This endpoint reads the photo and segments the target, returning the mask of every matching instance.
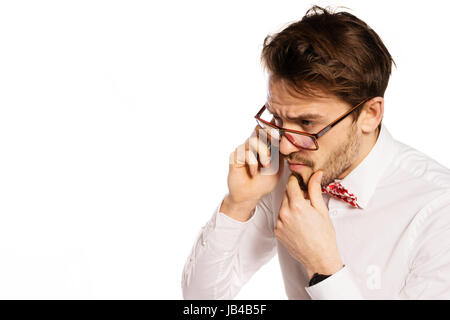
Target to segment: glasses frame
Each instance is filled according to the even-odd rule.
[[[368,97],[359,103],[344,114],[326,126],[318,132],[313,134],[296,130],[283,128],[276,125],[268,122],[260,118],[261,115],[267,107],[266,106],[266,102],[261,109],[254,117],[256,119],[268,125],[273,128],[278,130],[280,138],[284,135],[284,132],[287,132],[299,134],[311,137],[315,145],[316,149],[310,149],[299,146],[295,142],[288,139],[290,142],[298,148],[310,151],[318,151],[319,147],[317,140],[326,133],[332,128],[349,115],[360,106],[372,98],[373,97]]]

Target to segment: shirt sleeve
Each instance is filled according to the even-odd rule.
[[[242,287],[260,267],[267,263],[276,253],[276,239],[273,233],[271,194],[269,193],[259,201],[250,219],[244,222],[238,221],[219,211],[221,203],[216,209],[212,217],[199,233],[189,256],[185,264],[182,275],[182,288],[183,298],[192,300],[203,299],[217,300],[222,299],[233,299],[238,293]]]
[[[313,300],[360,300],[364,298],[359,288],[353,278],[348,266],[345,266],[337,272],[316,284],[309,287],[305,287],[305,289]]]
[[[450,196],[446,196],[444,199],[434,203],[424,210],[418,218],[421,224],[416,226],[417,234],[413,247],[410,263],[409,271],[399,295],[398,299],[450,299],[450,202],[449,204]]]

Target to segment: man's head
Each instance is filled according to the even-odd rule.
[[[344,178],[367,155],[375,142],[380,129],[383,112],[383,98],[388,82],[393,60],[377,34],[365,23],[351,14],[344,12],[334,13],[314,5],[299,22],[293,23],[280,32],[265,39],[261,59],[264,66],[269,73],[268,94],[268,104],[271,112],[277,115],[285,128],[312,133],[316,133],[363,100],[368,97],[374,97],[357,109],[318,140],[319,150],[313,151],[298,149],[284,136],[280,143],[280,152],[285,155],[289,162],[303,163],[307,166],[290,168],[298,176],[301,188],[306,190],[306,185],[312,173],[320,168],[325,172],[321,183],[325,185],[337,178]],[[307,113],[317,114],[319,119],[288,120]]]

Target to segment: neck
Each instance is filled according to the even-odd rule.
[[[361,146],[360,151],[356,159],[349,168],[342,173],[342,174],[337,178],[342,180],[359,165],[367,156],[375,145],[379,135],[380,129],[377,129],[376,131],[367,135],[363,135],[361,143]]]

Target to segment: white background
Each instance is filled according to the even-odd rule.
[[[361,1],[276,1],[0,1],[0,298],[77,299],[181,299],[181,271],[200,228],[206,223],[227,190],[228,154],[246,138],[256,124],[252,118],[266,98],[266,81],[259,60],[264,37],[301,18],[312,4],[346,6],[379,34],[396,62],[385,98],[385,123],[395,138],[424,152],[446,166],[450,166],[448,80],[450,69],[448,57],[449,3],[445,1]],[[237,296],[242,299],[286,299],[277,257],[254,276]]]

